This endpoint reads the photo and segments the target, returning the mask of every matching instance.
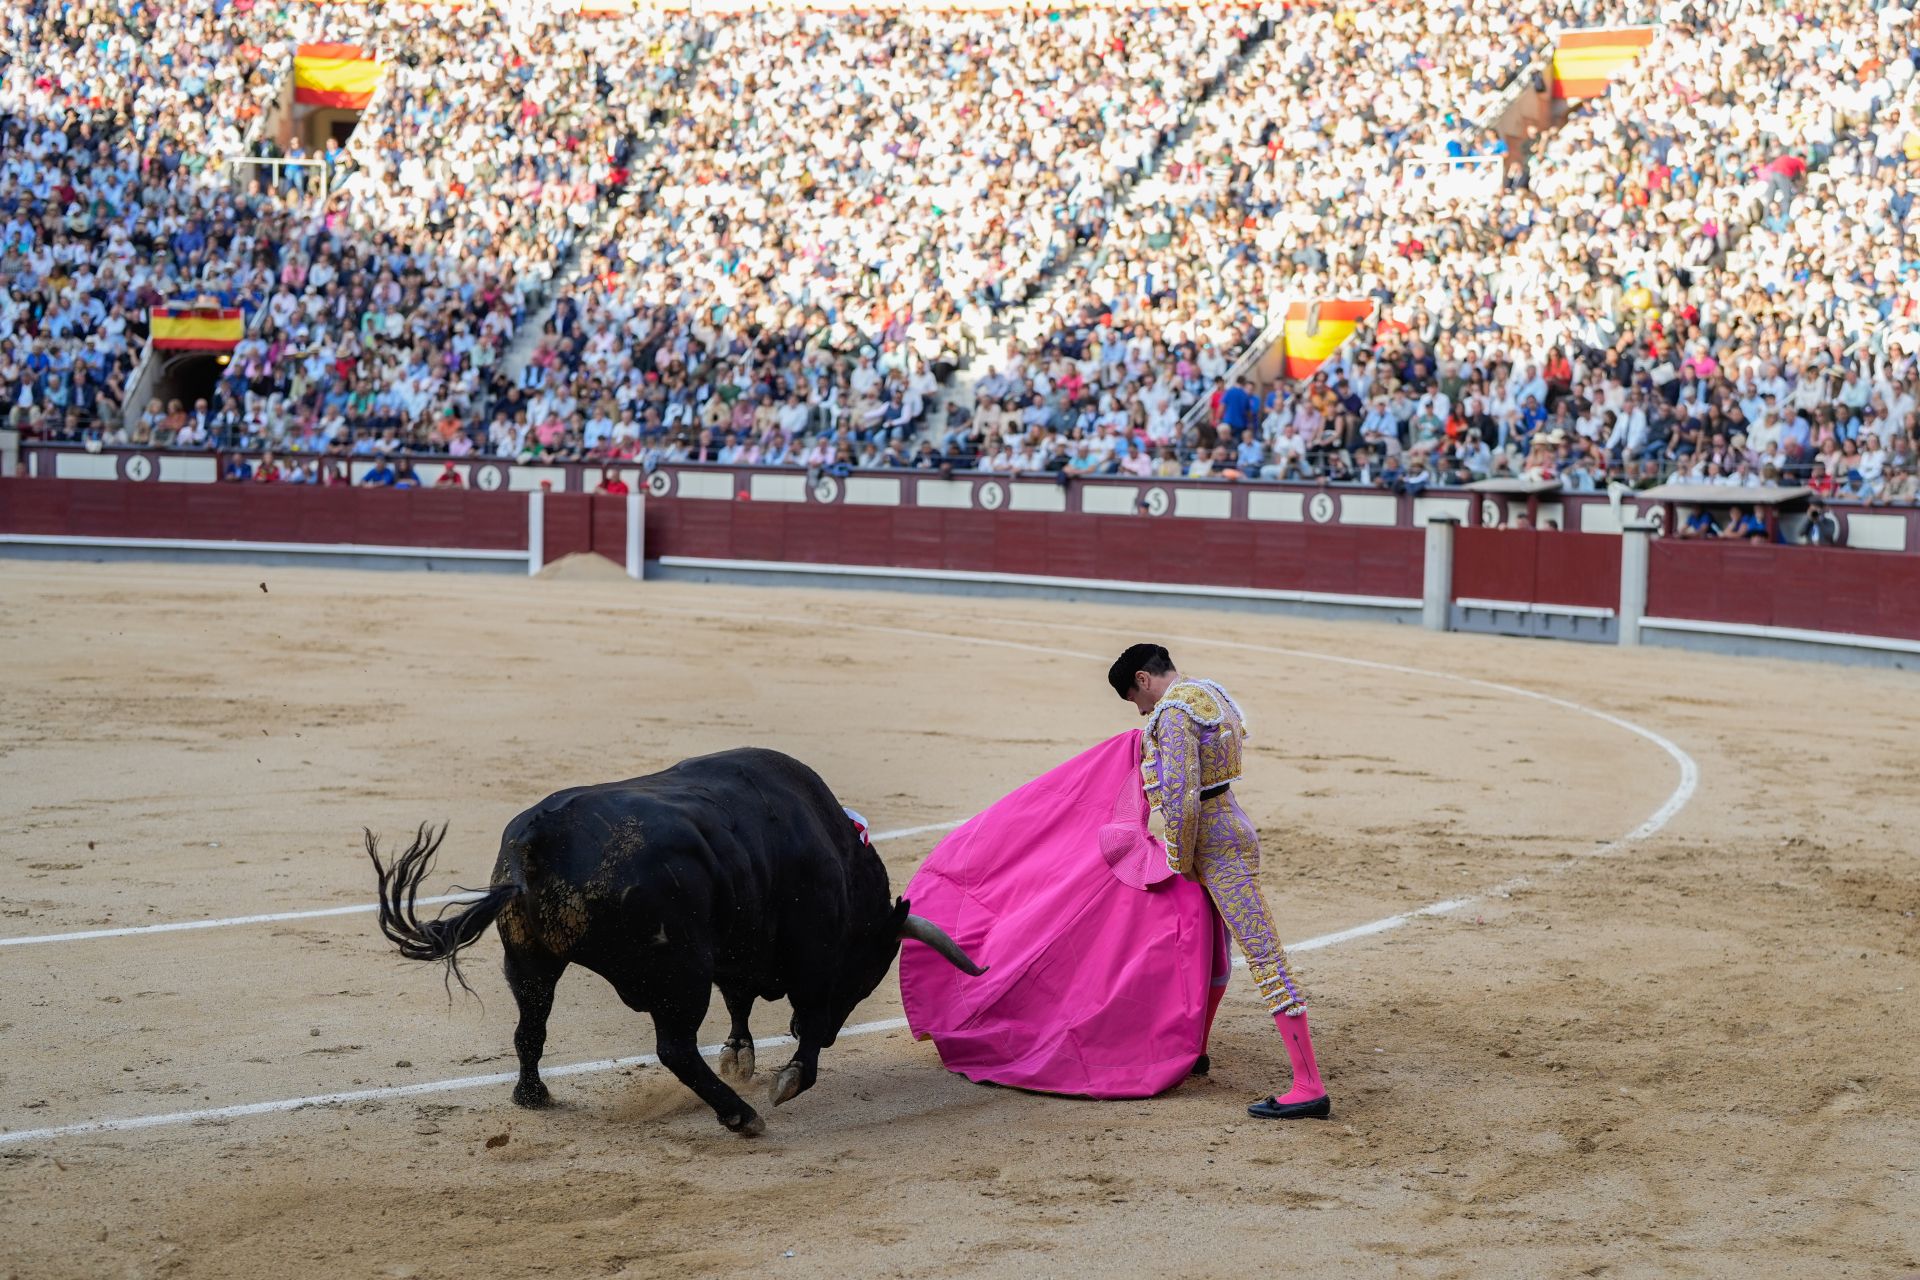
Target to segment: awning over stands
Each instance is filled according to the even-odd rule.
[[[1666,483],[1636,494],[1639,499],[1691,506],[1726,506],[1779,507],[1809,497],[1813,490],[1804,486],[1727,486],[1704,484]]]
[[[1545,479],[1530,479],[1511,477],[1502,477],[1473,482],[1464,487],[1471,491],[1485,493],[1531,496],[1562,491],[1562,484],[1557,478]]]
[[[1543,496],[1556,495],[1562,491],[1562,483],[1557,479],[1510,477],[1492,478],[1471,483],[1465,486],[1468,491],[1482,494],[1503,496],[1512,499],[1525,499],[1527,523],[1537,527],[1539,519],[1539,504]],[[1469,502],[1469,525],[1480,528],[1484,523],[1482,502]]]
[[[1704,484],[1668,483],[1643,491],[1638,497],[1663,504],[1662,528],[1670,533],[1680,528],[1679,508],[1723,507],[1740,506],[1752,508],[1754,515],[1762,520],[1770,538],[1778,536],[1780,516],[1785,508],[1812,495],[1812,489],[1802,486],[1731,486]]]

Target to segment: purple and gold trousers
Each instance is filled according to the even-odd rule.
[[[1244,956],[1260,996],[1274,1015],[1305,1013],[1305,1003],[1294,979],[1258,880],[1260,849],[1255,829],[1230,792],[1202,802],[1195,864],[1200,878]]]

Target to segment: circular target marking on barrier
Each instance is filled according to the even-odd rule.
[[[825,504],[831,504],[838,500],[840,493],[840,481],[834,476],[821,476],[814,485],[812,491],[815,501]]]
[[[1149,515],[1157,517],[1166,515],[1171,510],[1172,500],[1166,489],[1156,486],[1148,489],[1141,498],[1141,506]]]
[[[1330,522],[1336,517],[1336,505],[1332,496],[1323,492],[1313,494],[1307,505],[1308,516],[1315,522],[1324,524]]]
[[[1481,504],[1481,522],[1484,527],[1497,528],[1502,524],[1501,512],[1498,504],[1493,498],[1484,498]]]
[[[669,495],[672,488],[672,476],[663,470],[655,470],[647,475],[645,479],[645,489],[648,495],[655,498],[664,498]]]
[[[498,465],[488,464],[482,466],[475,471],[473,481],[474,488],[485,491],[498,491],[505,485],[505,475]]]
[[[121,467],[123,478],[130,481],[143,482],[152,479],[155,473],[155,468],[152,459],[144,454],[137,454],[124,455]]]
[[[1006,503],[1006,489],[999,483],[990,481],[981,485],[977,492],[978,503],[983,509],[991,511],[1000,509]]]

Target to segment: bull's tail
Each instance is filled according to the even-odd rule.
[[[477,940],[505,906],[523,890],[515,883],[493,885],[479,899],[450,914],[444,909],[436,918],[421,920],[415,907],[418,891],[446,834],[445,823],[436,834],[429,824],[421,824],[411,845],[388,864],[381,859],[376,838],[369,829],[365,832],[366,848],[377,874],[379,891],[379,923],[383,933],[407,959],[444,962],[450,987],[452,980],[472,991],[459,969],[458,953]]]

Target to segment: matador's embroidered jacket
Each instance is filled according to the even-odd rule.
[[[1201,838],[1201,791],[1239,781],[1242,769],[1242,744],[1247,734],[1244,716],[1222,687],[1210,680],[1184,679],[1168,687],[1150,715],[1143,737],[1142,760],[1143,785],[1166,824],[1166,846],[1169,865],[1182,875],[1192,871]],[[1229,804],[1224,794],[1206,803]]]

